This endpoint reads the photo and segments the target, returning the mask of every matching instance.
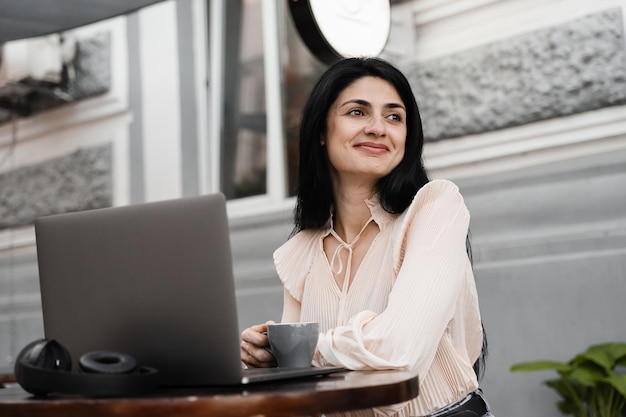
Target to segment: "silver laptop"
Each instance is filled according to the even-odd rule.
[[[57,340],[68,348],[75,363],[84,352],[105,349],[128,353],[135,357],[140,365],[159,369],[160,386],[233,385],[336,372],[343,368],[272,369],[264,371],[242,369],[239,353],[240,340],[225,199],[221,193],[203,196],[42,217],[35,221],[36,240],[45,338]]]

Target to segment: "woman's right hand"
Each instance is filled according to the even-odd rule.
[[[267,335],[267,324],[274,324],[273,320],[268,322],[249,327],[242,332],[241,337],[242,341],[240,351],[240,356],[242,361],[248,368],[261,367],[276,367],[277,365],[276,361],[273,355],[266,350],[266,347],[269,347],[269,343]]]

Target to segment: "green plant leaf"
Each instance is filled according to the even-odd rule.
[[[604,380],[611,385],[625,400],[626,398],[626,374],[619,375],[614,374]]]
[[[584,366],[584,364],[574,368],[569,374],[569,378],[587,387],[595,387],[597,383],[604,380],[608,376],[602,370],[594,366]]]
[[[568,372],[571,370],[571,366],[567,364],[561,362],[546,360],[538,360],[540,361],[535,361],[519,363],[512,365],[510,369],[511,372],[528,372],[548,370],[554,370],[558,372]]]
[[[553,379],[551,380],[544,381],[545,385],[553,389],[567,402],[573,402],[576,394],[577,395],[581,393],[577,392],[572,392],[562,379]]]
[[[580,364],[587,360],[597,364],[607,371],[612,370],[619,361],[626,357],[626,343],[606,343],[604,344],[594,345],[588,348],[586,352],[578,355],[573,359],[573,362]]]
[[[577,355],[566,363],[549,360],[543,360],[519,363],[512,365],[509,371],[514,372],[524,371],[528,372],[552,370],[558,372],[558,378],[544,381],[543,383],[557,392],[561,399],[556,405],[563,414],[570,414],[576,417],[586,417],[591,416],[598,417],[617,416],[626,417],[626,375],[625,371],[626,363],[626,343],[611,342],[591,346],[584,352]]]
[[[558,402],[557,403],[557,407],[562,414],[567,415],[575,415],[577,408],[570,403],[565,401],[560,401]]]
[[[572,414],[575,416],[579,416],[586,417],[586,413],[584,403],[589,391],[582,385],[565,377],[558,379],[544,381],[544,384],[554,389],[561,396],[562,400],[561,402],[557,403],[558,408],[565,414]]]

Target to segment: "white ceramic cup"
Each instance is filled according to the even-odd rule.
[[[279,367],[290,368],[295,368],[310,367],[317,343],[319,334],[319,323],[308,322],[306,323],[284,323],[268,324],[268,329],[267,333],[270,345],[269,351],[273,354],[277,361]]]

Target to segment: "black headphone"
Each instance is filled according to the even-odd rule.
[[[157,390],[158,384],[158,374],[156,369],[147,367],[138,367],[135,359],[131,355],[109,351],[97,351],[87,353],[81,356],[79,361],[80,373],[71,373],[72,361],[68,350],[56,340],[37,340],[24,347],[18,356],[15,365],[15,376],[18,383],[28,392],[37,396],[41,396],[53,393],[66,394],[76,394],[100,397],[129,396],[149,394]]]

